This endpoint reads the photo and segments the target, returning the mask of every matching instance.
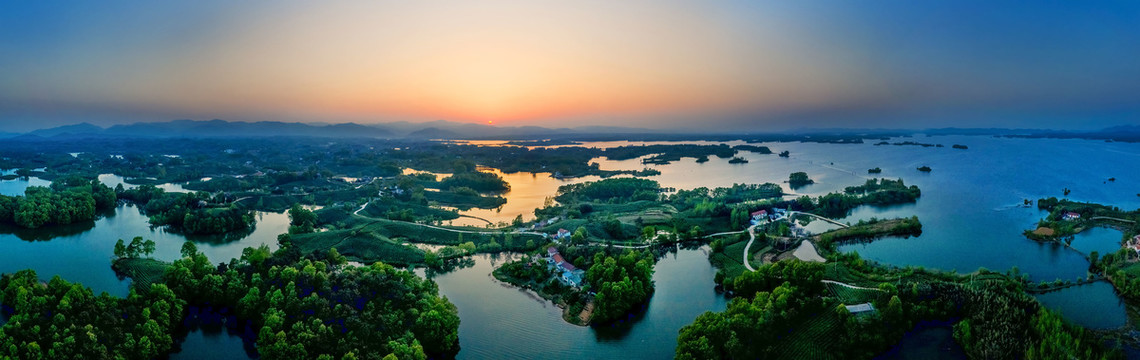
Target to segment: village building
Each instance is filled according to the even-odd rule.
[[[766,219],[768,216],[768,214],[767,210],[760,210],[751,213],[751,218],[754,220],[758,221]]]
[[[565,260],[555,247],[550,247],[547,249],[548,255],[548,262],[554,269],[560,273],[559,278],[565,283],[574,287],[580,287],[584,276],[584,271],[576,267],[572,264]]]
[[[1126,248],[1131,249],[1135,252],[1136,252],[1139,257],[1140,255],[1140,235],[1136,235],[1128,241],[1125,245]]]
[[[1068,221],[1077,220],[1081,218],[1081,214],[1074,212],[1067,212],[1063,215],[1062,219]]]

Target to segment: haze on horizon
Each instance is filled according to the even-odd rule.
[[[755,131],[810,127],[999,127],[1092,129],[1140,121],[1140,2],[887,1],[573,1],[490,0],[477,2],[414,1],[289,2],[5,2],[0,8],[0,131],[19,131],[84,122],[101,125],[191,118],[245,121],[374,122],[445,120],[513,126],[531,125],[560,127],[590,125],[672,128],[742,127]]]

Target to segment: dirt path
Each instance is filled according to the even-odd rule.
[[[583,310],[579,315],[580,322],[583,324],[587,324],[592,317],[594,309],[594,305],[593,301],[589,301]]]

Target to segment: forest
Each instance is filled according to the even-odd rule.
[[[9,316],[8,323],[0,333],[0,358],[25,359],[136,359],[143,360],[161,357],[170,351],[174,343],[173,334],[183,318],[186,302],[163,284],[155,284],[146,289],[132,289],[126,298],[113,297],[103,293],[97,296],[89,289],[79,284],[67,282],[56,276],[44,285],[32,269],[0,276],[0,300],[4,305],[4,310]]]
[[[595,254],[592,266],[586,272],[586,282],[593,284],[592,288],[597,294],[594,298],[594,307],[593,322],[600,324],[609,323],[630,316],[630,312],[637,307],[646,304],[654,291],[654,285],[652,280],[653,268],[656,261],[654,255],[649,251],[639,252],[630,250],[619,256],[607,256],[601,253]]]
[[[187,234],[222,234],[241,231],[251,228],[255,221],[252,211],[243,208],[236,204],[219,201],[208,194],[199,192],[193,193],[170,193],[151,185],[143,185],[134,189],[119,191],[119,197],[142,206],[143,212],[149,217],[151,225],[166,226],[175,231]]]
[[[999,359],[1114,359],[1124,357],[1118,352],[1107,349],[1085,330],[1068,324],[1024,293],[1018,282],[1010,281],[998,274],[989,274],[988,281],[965,283],[967,277],[908,269],[904,272],[893,272],[864,263],[856,255],[843,257],[844,264],[822,264],[788,260],[766,265],[754,272],[746,272],[731,282],[737,296],[724,312],[706,312],[680,331],[676,353],[678,359],[785,358],[840,359],[867,359],[875,357],[900,340],[904,333],[922,324],[953,324],[955,341],[961,344],[970,358]],[[882,282],[876,288],[862,292],[875,295],[851,298],[847,291],[830,290],[821,280],[829,277],[837,266],[887,273],[875,277],[905,277],[906,281]],[[870,301],[875,310],[866,313],[852,314],[843,300]]]
[[[50,187],[27,187],[24,196],[8,196],[0,195],[0,223],[12,224],[25,228],[33,229],[48,226],[61,225],[94,220],[100,213],[114,208],[117,202],[116,192],[96,180],[88,180],[78,177],[66,177],[54,181]]]

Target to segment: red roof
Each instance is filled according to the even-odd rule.
[[[573,265],[567,262],[563,262],[562,265],[563,268],[568,271],[573,271],[578,270]]]
[[[563,263],[565,262],[563,258],[560,254],[556,253],[552,256],[552,257],[554,261],[556,264]]]
[[[756,216],[767,215],[767,211],[765,210],[760,210],[751,213],[751,216],[755,217]]]
[[[553,255],[558,254],[558,250],[554,247],[548,247],[548,254]]]
[[[559,234],[565,233],[569,233],[570,231],[566,229],[561,229],[561,227],[558,231]]]
[[[1067,212],[1065,215],[1065,216],[1070,217],[1078,217],[1082,216],[1078,213],[1074,212]]]

